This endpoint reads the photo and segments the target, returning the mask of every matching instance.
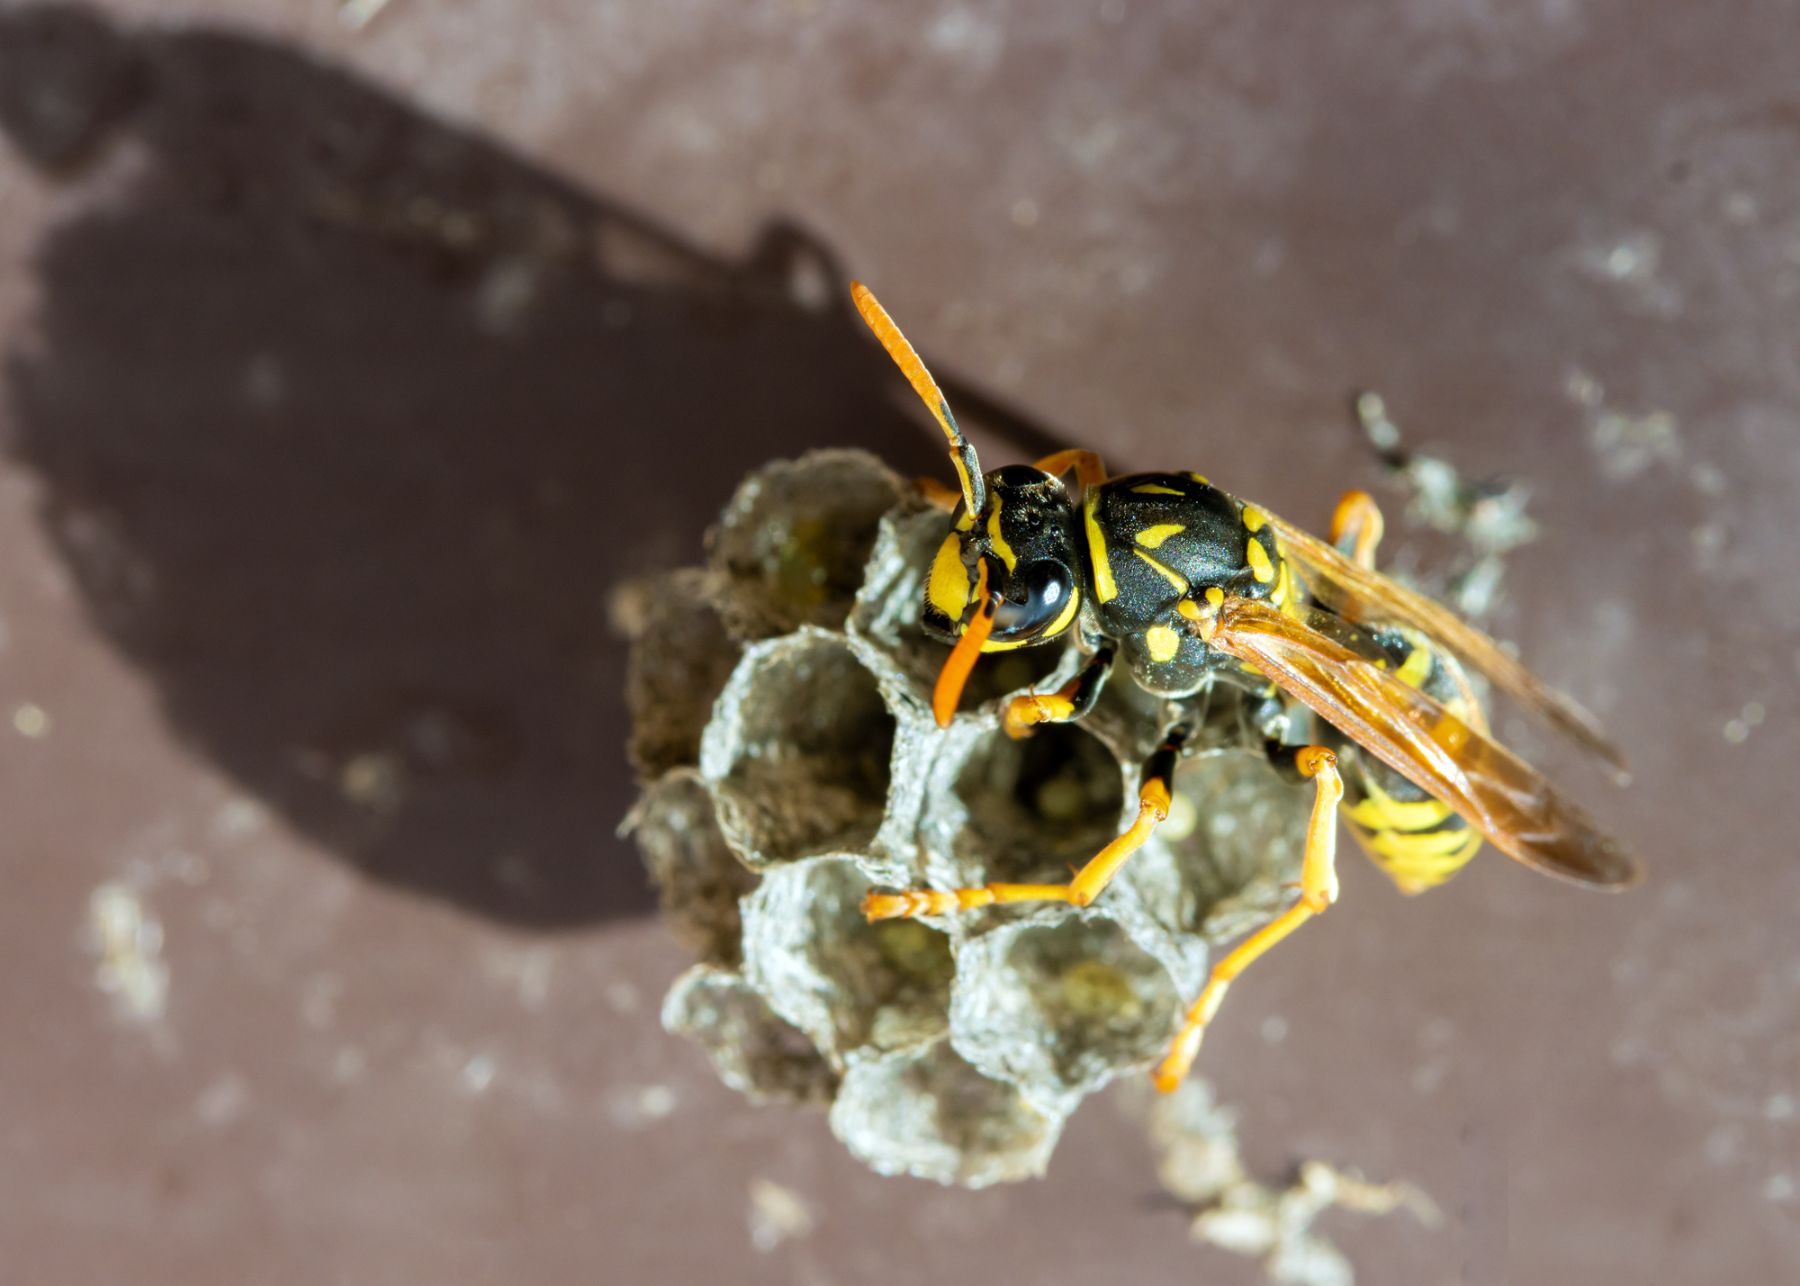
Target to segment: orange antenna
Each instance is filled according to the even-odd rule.
[[[868,288],[859,282],[851,282],[851,295],[858,312],[932,414],[949,442],[951,461],[957,473],[968,513],[979,516],[985,503],[985,485],[974,449],[959,429],[943,394],[912,346]]]

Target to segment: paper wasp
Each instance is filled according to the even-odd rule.
[[[979,654],[1075,637],[1086,658],[1078,674],[1057,692],[1014,696],[1002,712],[1007,733],[1024,737],[1039,723],[1076,721],[1090,712],[1114,666],[1122,660],[1133,680],[1173,711],[1158,748],[1143,766],[1136,821],[1063,884],[992,884],[977,888],[870,893],[862,905],[867,918],[943,915],[995,904],[1052,901],[1088,906],[1169,813],[1171,780],[1201,698],[1221,683],[1273,702],[1298,701],[1330,726],[1316,745],[1268,745],[1273,760],[1315,785],[1297,902],[1218,961],[1154,1076],[1159,1089],[1171,1091],[1185,1076],[1228,986],[1252,961],[1337,899],[1336,830],[1340,800],[1359,845],[1408,894],[1445,881],[1472,858],[1483,839],[1535,870],[1593,888],[1616,891],[1639,880],[1639,864],[1524,762],[1493,741],[1465,665],[1545,718],[1623,775],[1623,761],[1589,713],[1539,681],[1497,644],[1435,602],[1374,571],[1381,516],[1368,494],[1352,491],[1337,505],[1328,542],[1215,487],[1198,474],[1164,472],[1108,477],[1096,453],[1076,449],[984,474],[935,382],[907,340],[865,286],[852,285],[854,305],[945,432],[960,491],[927,483],[932,498],[953,517],[927,577],[922,624],[927,633],[954,645],[938,676],[932,703],[939,725],[948,725]],[[1073,472],[1079,498],[1064,483]]]

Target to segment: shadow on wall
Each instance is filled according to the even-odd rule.
[[[612,201],[580,191],[476,136],[440,125],[365,83],[272,43],[208,31],[128,33],[83,10],[57,6],[0,15],[0,123],[14,148],[50,174],[104,173],[92,204],[54,229],[36,255],[42,302],[35,343],[8,356],[9,455],[46,479],[45,520],[102,630],[155,679],[169,719],[187,740],[310,836],[372,875],[509,921],[556,926],[645,911],[651,900],[634,856],[612,834],[634,793],[624,755],[623,649],[609,634],[606,599],[617,578],[695,560],[700,536],[741,474],[764,460],[831,444],[868,447],[904,470],[942,473],[942,450],[843,301],[843,273],[827,248],[793,226],[772,227],[744,262],[720,262]],[[1059,445],[978,391],[950,384],[951,399],[1028,451]]]

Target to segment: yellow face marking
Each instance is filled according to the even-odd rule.
[[[1190,586],[1186,578],[1141,549],[1133,549],[1134,555],[1149,566],[1166,580],[1178,594],[1186,594]]]
[[[927,597],[933,607],[954,622],[959,622],[968,605],[970,594],[968,571],[962,560],[959,537],[953,533],[945,538],[934,558],[927,586]]]
[[[1267,524],[1267,517],[1260,509],[1253,505],[1245,505],[1242,510],[1241,519],[1244,527],[1253,534],[1261,530]]]
[[[1271,583],[1275,576],[1275,569],[1267,553],[1260,542],[1253,538],[1247,543],[1246,558],[1251,571],[1257,581],[1263,584]]]
[[[1157,549],[1170,538],[1185,531],[1185,524],[1168,523],[1151,526],[1136,533],[1133,540],[1147,549]]]
[[[1137,494],[1155,494],[1175,496],[1179,497],[1185,494],[1178,489],[1152,483],[1133,486],[1130,491]]]
[[[1102,604],[1108,602],[1117,596],[1118,591],[1111,567],[1105,538],[1096,520],[1096,504],[1100,493],[1098,488],[1086,491],[1083,502],[1084,523],[1094,574],[1096,596]]]
[[[1430,652],[1425,647],[1415,647],[1395,673],[1397,678],[1411,687],[1419,689],[1430,673],[1432,660]]]
[[[988,519],[987,527],[991,546],[1010,574],[1017,567],[1017,555],[1002,534],[1000,518],[1002,504],[997,491],[992,497],[992,510]]]
[[[1145,634],[1145,639],[1152,662],[1167,663],[1175,658],[1180,649],[1180,637],[1173,628],[1160,624],[1150,627]]]

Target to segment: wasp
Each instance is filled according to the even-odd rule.
[[[1622,890],[1641,878],[1639,862],[1491,735],[1471,670],[1543,717],[1625,778],[1625,762],[1592,715],[1537,679],[1510,654],[1445,607],[1375,571],[1382,516],[1369,494],[1352,490],[1337,506],[1323,540],[1189,471],[1108,476],[1097,453],[1075,449],[983,474],[942,393],[909,342],[866,287],[852,283],[854,306],[944,431],[959,488],[923,483],[926,496],[950,514],[950,526],[926,577],[921,627],[952,647],[932,691],[934,718],[947,727],[980,654],[1075,638],[1085,658],[1075,677],[1057,691],[1014,696],[1001,712],[1006,733],[1023,738],[1039,724],[1078,721],[1090,712],[1113,670],[1120,666],[1168,712],[1156,749],[1143,765],[1135,821],[1062,884],[1011,884],[869,893],[861,906],[868,919],[945,915],[1020,901],[1089,905],[1169,814],[1172,776],[1215,686],[1236,687],[1252,701],[1307,708],[1324,725],[1313,744],[1291,746],[1269,733],[1266,748],[1278,768],[1314,786],[1296,901],[1218,961],[1153,1075],[1158,1088],[1169,1093],[1185,1078],[1229,986],[1252,962],[1337,900],[1336,837],[1341,811],[1361,849],[1407,894],[1442,884],[1471,860],[1484,840],[1534,870],[1594,889]]]

